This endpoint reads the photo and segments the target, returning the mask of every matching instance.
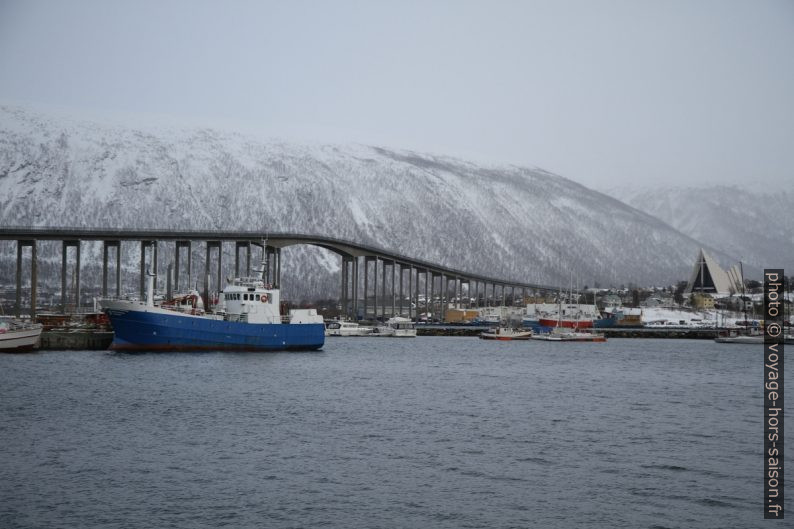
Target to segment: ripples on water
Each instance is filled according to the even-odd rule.
[[[721,345],[706,341],[615,339],[603,344],[495,343],[469,338],[419,338],[412,340],[352,338],[329,339],[323,351],[314,353],[224,354],[122,354],[106,352],[48,352],[0,357],[0,527],[281,527],[454,528],[485,527],[687,527],[762,527],[762,351],[760,346]]]

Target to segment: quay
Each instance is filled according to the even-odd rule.
[[[39,350],[107,350],[111,343],[114,335],[113,331],[68,331],[50,330],[48,331],[43,331],[40,338]]]
[[[713,340],[719,331],[726,331],[730,329],[700,328],[687,328],[653,329],[637,327],[615,327],[611,328],[599,328],[594,331],[604,334],[608,338],[636,338],[693,339]],[[449,325],[417,325],[417,336],[476,336],[491,327],[484,326]]]

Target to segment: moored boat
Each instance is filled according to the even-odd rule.
[[[386,321],[386,326],[392,330],[391,336],[396,337],[416,337],[417,333],[415,324],[411,319],[397,316],[399,317],[393,317]]]
[[[365,336],[373,333],[373,328],[359,325],[358,323],[345,321],[333,321],[327,324],[325,334],[328,336],[341,336],[345,337],[354,336]]]
[[[514,340],[528,340],[533,334],[531,330],[522,330],[505,327],[497,327],[497,328],[482,332],[479,337],[480,339],[493,340],[501,340],[505,341]]]
[[[38,345],[43,326],[42,324],[26,322],[19,320],[10,319],[0,321],[0,352],[20,352],[34,350]]]
[[[379,337],[416,337],[416,328],[414,322],[408,318],[400,317],[394,317],[389,319],[382,325],[376,326],[368,336]]]
[[[760,330],[743,330],[739,331],[735,330],[730,330],[732,331],[723,332],[714,339],[717,343],[751,344],[764,344],[764,337]]]
[[[538,320],[541,327],[563,327],[573,329],[593,328],[595,322],[599,317],[597,309],[594,305],[573,303],[563,304],[561,303],[556,305],[548,304],[545,310],[541,310]]]
[[[594,328],[608,328],[615,327],[619,321],[624,317],[622,311],[610,308],[604,310],[601,314],[599,318],[594,320],[593,325]]]
[[[199,298],[186,303],[154,305],[153,278],[149,275],[146,302],[120,299],[101,299],[100,304],[112,323],[115,335],[110,349],[121,350],[162,350],[175,351],[208,350],[259,351],[284,350],[309,350],[322,348],[326,329],[321,318],[314,309],[290,310],[288,317],[280,314],[280,291],[265,284],[261,277],[235,279],[225,287],[219,298],[221,310],[205,312]]]
[[[551,332],[541,334],[533,335],[531,339],[538,340],[560,342],[566,341],[585,342],[606,342],[606,337],[602,334],[591,332],[582,332],[570,330],[560,327],[556,327]]]

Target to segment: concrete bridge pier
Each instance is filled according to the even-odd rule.
[[[251,242],[247,241],[235,241],[235,278],[243,277],[241,274],[240,271],[239,252],[240,248],[246,248],[246,272],[244,275],[244,277],[250,277],[251,261]]]
[[[399,298],[397,301],[397,306],[398,314],[396,315],[402,316],[403,308],[403,293],[404,295],[403,283],[404,269],[401,263],[396,265],[399,269],[399,278],[398,282],[399,294],[398,293]]]
[[[31,286],[30,309],[31,319],[35,318],[37,295],[37,246],[35,240],[17,240],[17,254],[16,277],[16,316],[21,317],[21,294],[22,264],[23,248],[27,246],[31,246]]]
[[[80,251],[81,247],[80,241],[71,241],[63,240],[62,245],[61,282],[61,313],[65,314],[67,302],[67,252],[69,247],[75,247],[75,257],[76,261],[75,278],[76,294],[75,303],[75,307],[79,307],[80,303],[80,279],[81,257]]]
[[[441,279],[441,275],[430,271],[430,301],[431,311],[436,319],[440,310],[440,304],[436,310],[435,289],[436,278]],[[440,291],[440,284],[439,289]]]
[[[363,295],[362,320],[367,318],[368,303],[367,302],[369,283],[368,265],[370,261],[370,258],[365,256],[363,259]]]
[[[276,248],[275,255],[275,269],[274,288],[281,288],[281,256],[282,248]]]
[[[432,304],[431,300],[428,296],[432,294],[427,292],[428,282],[429,282],[431,287],[433,286],[433,275],[426,267],[425,270],[425,317],[427,317],[427,313],[430,312],[430,307]],[[416,287],[418,291],[419,288],[419,281],[417,276]],[[419,295],[417,292],[417,300]]]
[[[188,278],[187,283],[187,289],[190,290],[190,283],[192,276],[192,261],[191,240],[176,240],[175,245],[174,272],[174,288],[175,292],[180,292],[180,282],[179,278],[180,272],[180,259],[181,249],[183,248],[187,249],[187,272]]]
[[[155,276],[154,280],[156,290],[157,276],[157,241],[151,240],[141,240],[140,261],[140,287],[139,291],[141,300],[145,300],[146,288],[146,272],[147,274],[146,260],[147,248],[150,248],[151,260],[151,271]]]
[[[206,311],[211,308],[210,289],[209,281],[210,275],[210,271],[211,249],[217,248],[218,258],[217,265],[216,288],[219,293],[222,290],[224,285],[222,283],[223,279],[222,274],[222,256],[223,254],[221,241],[213,241],[207,240],[205,248],[205,262],[204,285],[204,293],[203,293]]]
[[[354,320],[358,320],[358,314],[359,276],[359,264],[360,260],[359,257],[354,257],[352,264],[352,294],[353,316]]]
[[[412,319],[414,313],[416,312],[412,310],[412,302],[414,298],[413,294],[414,292],[413,286],[414,282],[413,275],[414,277],[414,268],[411,264],[408,269],[408,307],[407,306],[408,311],[407,318]],[[418,291],[418,279],[416,283]]]
[[[266,246],[265,251],[266,266],[265,271],[265,275],[264,280],[266,284],[272,285],[275,279],[276,253],[276,248],[272,246]]]
[[[344,315],[346,311],[345,310],[346,283],[346,260],[344,256],[342,256],[340,266],[340,292],[338,300],[338,304],[340,312],[340,315]]]
[[[394,283],[397,277],[394,268],[395,264],[392,260],[391,265],[391,317],[394,318],[394,310],[396,309],[397,299],[395,299],[394,288]]]
[[[372,314],[373,319],[378,320],[378,262],[379,260],[377,254],[374,259],[376,263],[372,272],[373,293],[374,297],[372,305]]]
[[[102,296],[107,298],[108,292],[108,262],[109,248],[115,247],[116,251],[115,261],[116,269],[116,297],[121,297],[121,246],[119,240],[105,240],[103,243],[103,249]]]

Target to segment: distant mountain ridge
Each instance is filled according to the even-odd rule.
[[[404,254],[475,273],[546,284],[568,284],[572,272],[580,285],[667,284],[685,278],[701,243],[656,218],[608,196],[541,169],[477,164],[454,158],[359,145],[316,145],[256,140],[237,134],[206,129],[144,130],[51,116],[22,108],[0,106],[0,225],[13,225],[196,229],[255,229],[323,234],[397,250]],[[284,253],[284,288],[306,296],[337,295],[339,258],[318,248],[290,247]],[[732,257],[711,248],[714,255],[727,261]],[[7,249],[3,275],[10,273]]]
[[[680,187],[625,187],[611,189],[606,193],[664,221],[682,232],[712,248],[717,248],[757,270],[782,267],[794,271],[794,180],[790,187],[773,192],[741,188],[736,186]]]

